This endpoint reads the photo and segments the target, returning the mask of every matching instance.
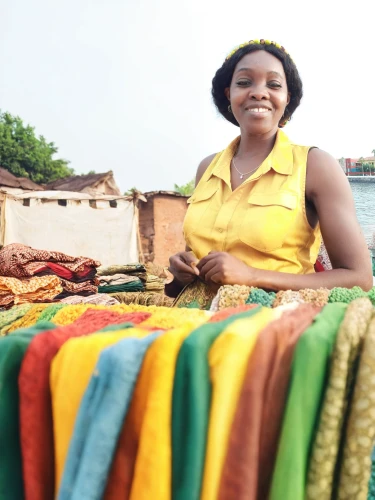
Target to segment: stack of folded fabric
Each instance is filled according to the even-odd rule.
[[[0,277],[1,281],[0,292],[0,306],[7,307],[26,302],[46,302],[54,300],[58,300],[71,295],[80,295],[86,296],[98,293],[98,281],[96,277],[96,271],[100,263],[90,258],[84,257],[73,257],[60,252],[34,249],[22,244],[15,243],[5,246],[0,252]]]
[[[147,274],[147,279],[145,285],[145,290],[148,291],[163,292],[164,290],[165,284],[163,279],[159,277],[152,274]]]
[[[142,282],[139,277],[119,273],[114,275],[102,276],[99,277],[99,293],[107,293],[130,292],[143,291],[144,287]]]

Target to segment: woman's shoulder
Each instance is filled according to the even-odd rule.
[[[214,153],[204,158],[199,164],[196,175],[196,180],[195,185],[197,186],[199,182],[209,166],[212,162],[217,154],[218,153]]]
[[[309,150],[307,161],[307,167],[306,190],[307,194],[312,193],[316,194],[317,191],[322,191],[329,190],[333,185],[338,189],[342,188],[346,190],[348,182],[344,172],[339,163],[332,155],[325,151],[314,147]]]

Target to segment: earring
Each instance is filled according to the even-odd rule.
[[[288,122],[289,120],[290,122],[290,117],[288,118],[282,118],[279,123],[279,128],[284,128]]]
[[[228,107],[228,112],[232,114],[232,109],[230,103]]]

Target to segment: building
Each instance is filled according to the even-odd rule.
[[[24,177],[16,177],[6,169],[0,167],[0,191],[5,192],[16,194],[27,191],[40,191],[44,188],[29,179]]]
[[[111,171],[104,173],[71,176],[48,183],[45,187],[46,190],[51,191],[64,191],[86,193],[93,196],[100,195],[121,196],[121,192],[114,179],[113,172]]]
[[[139,222],[140,244],[145,262],[153,262],[164,267],[169,265],[169,257],[172,255],[185,249],[185,242],[183,234],[183,222],[187,208],[187,200],[190,196],[185,196],[175,192],[161,191],[147,192],[143,195],[148,202],[138,201],[139,211]]]

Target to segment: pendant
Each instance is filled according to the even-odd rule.
[[[240,179],[243,179],[244,175],[241,174],[240,177]]]

